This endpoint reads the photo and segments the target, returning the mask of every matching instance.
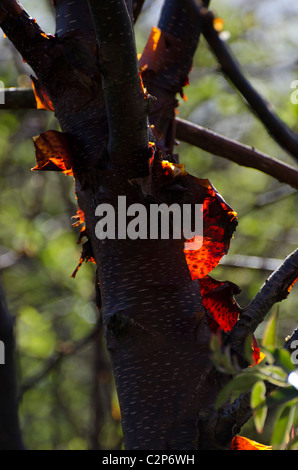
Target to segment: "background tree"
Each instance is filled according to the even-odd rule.
[[[103,200],[97,189],[107,163],[108,154],[113,169],[103,183],[115,181],[110,189],[116,186],[136,200],[136,192],[122,177],[124,170],[127,178],[134,179],[147,175],[148,137],[146,117],[150,100],[143,95],[137,71],[130,21],[122,4],[120,25],[112,15],[110,23],[105,21],[111,14],[101,11],[106,5],[94,3],[91,9],[95,23],[99,45],[100,70],[94,52],[95,38],[85,2],[74,2],[68,11],[68,2],[56,2],[57,24],[55,38],[46,37],[34,22],[26,18],[15,2],[3,2],[2,28],[32,68],[50,97],[63,132],[67,133],[79,204],[85,213],[87,232],[91,240],[95,258],[103,273],[101,281],[107,325],[110,331],[109,345],[116,345],[112,355],[118,383],[127,446],[135,448],[159,448],[164,446],[186,448],[192,447],[196,417],[193,406],[205,411],[208,397],[212,403],[221,385],[209,359],[209,330],[201,325],[197,332],[197,345],[187,338],[198,318],[194,313],[202,308],[197,283],[185,282],[189,275],[180,246],[155,247],[158,261],[164,270],[155,271],[156,261],[151,255],[153,247],[141,242],[135,258],[135,244],[123,243],[111,244],[110,251],[98,251],[98,241],[94,239],[94,203]],[[171,74],[169,78],[153,56],[150,67],[143,68],[143,79],[150,93],[159,98],[151,112],[151,122],[156,122],[157,147],[175,162],[174,141],[176,95],[185,83],[201,26],[214,37],[213,23],[207,27],[209,16],[199,15],[195,4],[189,3],[189,8],[179,12],[180,28],[173,28],[172,18],[177,18],[175,2],[166,2],[159,25],[166,48],[159,41],[160,64],[166,56]],[[31,384],[51,368],[53,387],[57,395],[60,358],[87,343],[82,339],[75,345],[62,341],[69,336],[69,331],[61,329],[64,320],[56,313],[56,327],[60,340],[59,353],[52,356],[42,373],[34,376]],[[276,272],[277,284],[286,273],[285,292],[297,276],[295,254],[284,267],[289,269]],[[55,322],[46,322],[43,316],[42,324],[49,349],[41,351],[46,356],[55,342]],[[23,249],[6,255],[7,264],[14,263],[19,254],[34,257],[34,249],[39,252],[44,240],[38,239],[32,251]],[[219,442],[205,430],[199,441],[199,446],[211,448],[224,442]],[[40,212],[38,206],[24,198],[29,207],[28,228],[35,232],[32,222]],[[199,377],[210,368],[213,382],[198,389],[194,376]],[[38,321],[35,308],[24,308],[25,327]],[[56,246],[50,254],[54,263],[61,264],[61,241],[55,236]],[[108,134],[105,108],[101,88],[100,71],[104,77],[104,96],[108,113],[109,137],[107,152],[105,148]],[[266,301],[265,309],[261,309],[262,316],[277,299],[263,293],[261,299]],[[95,368],[101,381],[105,384],[109,372],[97,364]],[[66,162],[64,138],[54,133],[46,136],[59,136],[58,149]],[[202,394],[199,400],[189,399],[191,407],[187,409],[186,389],[191,396],[193,390]],[[151,352],[151,365],[143,369],[138,366],[148,359],[148,347]],[[135,298],[137,292],[142,292],[142,314]],[[291,184],[295,185],[295,168],[282,168],[292,175]],[[69,445],[85,446],[84,436]],[[184,304],[190,293],[197,306]],[[90,309],[84,316],[94,322],[94,310]],[[39,140],[35,142],[38,151],[44,150],[44,141]],[[139,122],[138,132],[131,132],[131,122]],[[178,410],[182,410],[180,421],[171,419]],[[103,420],[103,412],[99,409],[97,400],[97,420]],[[137,440],[129,431],[140,427]],[[56,304],[53,308],[54,312],[64,312],[64,308]],[[119,51],[119,31],[126,40],[120,43],[123,51]],[[189,330],[185,330],[183,314],[190,323]],[[143,394],[147,386],[146,401],[140,400],[138,394]],[[49,192],[49,203],[53,204],[53,185]],[[55,291],[62,288],[52,269],[56,284]],[[39,278],[35,290],[40,292],[43,282]],[[177,349],[169,348],[177,334]],[[147,330],[145,348],[138,324],[143,334]],[[69,416],[70,428],[75,429],[76,422]],[[136,422],[131,421],[136,406],[140,408],[136,414]],[[278,121],[280,134],[288,131]],[[115,56],[115,62],[104,62],[106,57]],[[142,278],[138,277],[136,266],[143,269]],[[125,272],[129,273],[129,285],[125,284]],[[63,246],[68,248],[68,239],[63,237]],[[154,336],[154,328],[164,336]],[[165,414],[152,412],[159,407]],[[143,288],[147,281],[150,285],[145,293]],[[94,445],[98,447],[98,440],[95,432]],[[130,392],[127,381],[131,373],[134,377],[129,382]],[[159,312],[167,311],[166,320]],[[178,123],[183,136],[183,122]],[[119,6],[112,4],[114,14]],[[229,445],[231,434],[223,445]],[[162,380],[164,393],[159,393]],[[83,330],[78,324],[80,338]],[[77,400],[82,404],[82,397],[78,395]],[[147,418],[151,426],[144,426]],[[137,360],[133,369],[131,360]],[[63,182],[63,195],[67,183]],[[117,305],[117,292],[121,302]],[[181,366],[177,367],[178,354]],[[157,131],[162,129],[162,139]],[[111,80],[117,87],[109,85]],[[163,102],[162,110],[157,106]],[[190,178],[184,177],[188,185]],[[186,40],[186,32],[191,40]],[[40,194],[40,186],[35,189]],[[182,340],[185,332],[187,340]]]

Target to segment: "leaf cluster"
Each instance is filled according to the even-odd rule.
[[[270,444],[274,449],[283,450],[297,450],[298,442],[297,432],[298,420],[298,371],[295,359],[295,354],[284,348],[278,348],[277,341],[278,311],[276,308],[271,314],[266,324],[261,343],[261,350],[264,355],[263,359],[260,363],[241,370],[233,358],[229,349],[222,351],[218,339],[214,338],[211,345],[213,350],[213,360],[218,370],[222,373],[232,375],[232,378],[221,391],[217,398],[216,405],[219,409],[230,398],[235,399],[242,394],[249,394],[254,425],[258,434],[262,434],[267,420],[271,428]],[[250,341],[247,341],[246,350],[248,358],[250,354]]]

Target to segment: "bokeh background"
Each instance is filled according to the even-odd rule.
[[[98,321],[94,290],[94,264],[84,264],[74,280],[71,276],[80,258],[80,247],[76,244],[78,231],[71,226],[77,209],[72,178],[53,172],[30,172],[35,163],[32,137],[50,129],[59,129],[56,119],[51,112],[31,110],[0,110],[0,278],[5,290],[7,302],[16,324],[16,358],[19,388],[21,428],[28,449],[119,449],[122,445],[120,414],[112,376]],[[201,178],[208,178],[238,214],[239,224],[229,252],[212,274],[214,278],[235,282],[243,290],[237,299],[243,308],[258,291],[266,278],[297,245],[298,237],[297,211],[298,195],[293,189],[256,170],[246,168],[182,143],[176,148],[188,171]],[[254,86],[273,104],[280,117],[298,132],[298,106],[291,103],[291,81],[298,79],[298,4],[290,0],[212,0],[211,7],[224,21],[223,37],[228,42]],[[294,165],[293,159],[280,149],[249,110],[239,95],[220,74],[215,61],[203,38],[195,57],[189,85],[185,90],[188,102],[180,101],[179,116],[258,149],[283,161]],[[31,86],[30,70],[6,38],[1,37],[0,78],[6,87]],[[289,298],[279,305],[279,344],[297,325],[298,289],[295,285]],[[141,52],[152,26],[157,24],[162,0],[147,1],[136,28],[137,48]],[[54,34],[54,18],[51,2],[47,0],[23,0],[22,4],[47,32]]]

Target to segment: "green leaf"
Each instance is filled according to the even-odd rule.
[[[267,414],[266,395],[266,386],[263,381],[259,380],[253,385],[251,393],[251,407],[253,411],[253,416],[256,429],[258,433],[261,433],[263,429]]]
[[[262,346],[267,349],[270,350],[274,350],[276,347],[277,326],[278,318],[278,306],[272,313],[269,318],[266,325],[263,335],[262,340]]]
[[[212,357],[214,365],[220,372],[232,375],[239,373],[240,369],[236,361],[231,355],[231,351],[229,347],[226,347],[223,351],[222,346],[222,341],[220,335],[212,335],[211,338],[210,344],[212,352]]]
[[[262,380],[265,380],[275,385],[282,387],[287,387],[288,385],[287,379],[289,374],[280,367],[273,365],[269,365],[264,367],[260,367],[258,370],[259,375]]]
[[[244,373],[238,375],[225,386],[220,392],[217,397],[215,405],[217,409],[221,407],[225,402],[229,400],[230,396],[234,393],[241,393],[250,391],[251,387],[260,379],[259,375],[254,373]]]
[[[274,448],[279,449],[284,449],[290,439],[290,431],[292,426],[295,413],[295,407],[291,402],[283,407],[281,412],[274,424],[274,428],[273,433],[271,439],[271,444]]]

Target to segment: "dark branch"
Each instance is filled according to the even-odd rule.
[[[81,38],[82,40],[92,44],[92,48],[96,42],[95,33],[90,13],[88,7],[88,0],[55,0],[54,4],[56,17],[56,34],[59,38],[68,33],[80,32],[77,38]]]
[[[20,88],[10,87],[12,88],[7,88],[3,90],[4,96],[4,103],[0,105],[0,109],[36,109],[37,105],[34,95],[33,89],[25,87],[26,88]]]
[[[244,145],[220,135],[210,130],[176,117],[176,132],[177,138],[192,145],[196,146],[212,154],[225,158],[242,166],[253,168],[261,171],[275,178],[282,183],[287,183],[298,190],[298,169],[267,155],[248,146]]]
[[[17,385],[16,380],[15,365],[14,321],[8,310],[4,297],[4,292],[0,284],[0,339],[4,346],[5,359],[5,363],[0,364],[0,450],[22,450],[24,447],[20,431],[18,416],[18,408],[16,394]]]
[[[133,16],[134,22],[136,22],[140,14],[142,9],[145,2],[145,0],[134,0],[133,3]]]
[[[148,148],[148,140],[147,103],[142,89],[139,75],[133,26],[130,15],[124,0],[99,1],[95,0],[89,0],[90,9],[93,20],[99,47],[99,64],[103,79],[103,87],[109,126],[109,140],[108,149],[114,163],[122,162],[125,158],[127,165],[132,153],[142,152]]]
[[[241,352],[244,341],[246,337],[254,332],[257,327],[264,319],[266,315],[274,304],[283,300],[288,296],[292,286],[298,277],[298,249],[288,256],[278,269],[273,272],[265,282],[260,290],[255,297],[245,309],[241,315],[239,320],[231,331],[229,343],[235,351]]]
[[[275,178],[282,183],[288,184],[298,190],[298,169],[295,168],[283,162],[273,158],[253,148],[227,138],[213,131],[179,118],[176,118],[176,135],[178,139],[202,149],[210,153],[237,163],[239,165],[256,169],[265,173]],[[0,109],[36,109],[36,102],[32,88],[8,88],[4,90],[5,96],[5,103],[0,105]]]
[[[5,34],[14,45],[25,61],[38,73],[38,72],[42,73],[43,69],[47,66],[47,56],[46,52],[50,46],[50,39],[39,26],[36,21],[36,20],[29,16],[28,14],[16,0],[0,0],[0,24],[2,29]]]

